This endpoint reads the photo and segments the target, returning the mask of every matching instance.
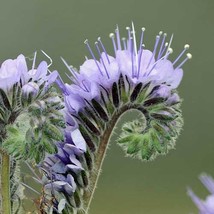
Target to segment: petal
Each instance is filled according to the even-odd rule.
[[[179,85],[183,77],[183,70],[181,69],[177,69],[173,71],[169,81],[166,81],[170,83],[172,89],[176,89]]]
[[[42,61],[39,65],[34,76],[34,80],[38,80],[41,79],[45,77],[47,73],[48,66],[46,61]]]
[[[79,130],[80,129],[78,129],[74,130],[72,133],[71,131],[71,136],[73,141],[77,148],[78,148],[84,151],[85,153],[86,149],[86,142],[81,133]]]

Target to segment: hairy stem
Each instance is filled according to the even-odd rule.
[[[108,146],[112,132],[120,116],[128,110],[133,109],[137,109],[138,106],[132,105],[134,106],[124,105],[113,114],[111,119],[107,125],[106,129],[101,138],[100,139],[100,143],[98,148],[96,157],[95,162],[95,169],[91,174],[89,180],[91,181],[90,186],[90,190],[86,191],[85,192],[83,197],[85,205],[86,205],[86,214],[87,214],[90,208],[90,205],[94,195],[96,187],[97,187],[98,179],[99,179],[102,167],[105,157]]]
[[[5,152],[1,150],[0,149],[1,157],[1,188],[1,197],[2,201],[1,202],[2,210],[2,214],[10,214],[11,212],[11,206],[10,189],[10,156]]]

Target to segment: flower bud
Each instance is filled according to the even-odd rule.
[[[34,82],[30,82],[26,84],[22,87],[22,92],[24,96],[28,97],[30,95],[34,97],[36,97],[39,91],[39,86]]]

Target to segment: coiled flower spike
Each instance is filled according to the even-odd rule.
[[[123,126],[121,135],[118,142],[128,156],[135,157],[145,161],[152,160],[157,156],[165,154],[175,146],[175,142],[180,132],[183,122],[181,114],[180,105],[181,101],[176,90],[182,80],[183,74],[182,66],[187,60],[193,58],[189,52],[182,61],[181,59],[185,52],[189,49],[189,45],[185,45],[183,50],[174,61],[169,61],[169,56],[173,52],[171,47],[173,35],[168,43],[165,43],[167,34],[161,32],[157,35],[153,51],[146,50],[143,43],[145,28],[142,28],[139,47],[137,47],[134,25],[132,23],[132,28],[127,27],[128,34],[128,38],[120,38],[119,28],[117,27],[115,34],[110,34],[114,50],[114,56],[108,55],[105,47],[100,38],[95,43],[95,47],[100,59],[95,59],[95,55],[87,39],[85,42],[87,48],[92,58],[85,61],[78,71],[62,59],[71,74],[69,78],[72,82],[70,85],[59,79],[58,84],[64,95],[66,110],[68,130],[65,135],[71,136],[73,131],[78,128],[82,135],[86,144],[85,151],[81,150],[76,157],[82,164],[81,166],[85,172],[83,176],[81,171],[77,173],[67,168],[63,173],[65,176],[72,175],[76,184],[79,202],[77,207],[74,203],[67,202],[72,209],[73,213],[78,213],[83,211],[87,214],[91,202],[111,135],[117,121],[123,113],[132,109],[138,110],[143,115],[141,119],[127,123]],[[61,174],[52,167],[58,161],[65,165],[69,163],[60,158],[57,153],[52,159],[57,157],[57,161],[47,167],[46,170],[53,174]],[[79,176],[88,181],[85,186],[79,184]],[[52,182],[60,181],[60,176],[51,181],[49,175],[49,181]],[[57,188],[60,193],[67,194],[66,190]],[[70,144],[75,145],[72,141],[72,137],[70,137]],[[76,124],[71,128],[71,123]],[[74,193],[69,196],[75,197]]]

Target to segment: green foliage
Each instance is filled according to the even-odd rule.
[[[167,153],[170,149],[174,148],[176,139],[180,132],[182,124],[182,120],[180,112],[179,105],[175,105],[170,107],[168,107],[162,104],[152,108],[144,109],[148,111],[147,118],[143,117],[141,120],[137,120],[124,124],[122,128],[122,132],[120,138],[118,139],[118,143],[124,150],[128,156],[139,158],[139,159],[149,161],[147,160],[152,160],[157,156],[161,154],[163,155]]]
[[[50,88],[44,92],[42,89],[36,98],[31,97],[31,98],[23,96],[18,85],[13,90],[13,94],[7,97],[4,93],[0,101],[5,102],[7,100],[3,107],[5,108],[2,111],[6,114],[0,114],[0,118],[4,121],[5,126],[3,131],[5,132],[5,138],[3,142],[3,148],[13,157],[17,159],[28,159],[36,162],[40,162],[44,157],[46,152],[51,153],[56,152],[56,142],[64,139],[63,133],[63,129],[65,126],[63,115],[61,111],[63,107],[60,97],[54,89]]]

